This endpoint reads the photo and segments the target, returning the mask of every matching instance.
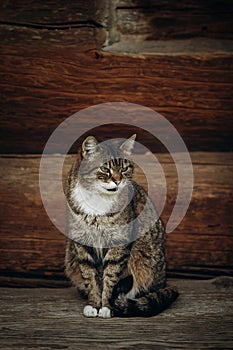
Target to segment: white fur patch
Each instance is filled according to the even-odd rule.
[[[107,307],[102,307],[99,311],[98,316],[102,318],[111,318],[111,310]]]
[[[111,181],[107,183],[103,183],[101,186],[106,189],[116,189],[118,186],[112,181]]]
[[[103,253],[102,242],[100,238],[99,241],[100,242],[96,242],[95,247],[95,249],[94,247],[96,253],[99,259],[100,258],[102,261],[103,259]]]
[[[139,291],[138,288],[134,287],[132,287],[132,288],[126,295],[127,298],[130,299],[134,299],[136,295]]]
[[[92,191],[87,190],[82,187],[78,184],[74,189],[72,195],[73,200],[77,202],[82,210],[87,214],[90,215],[103,215],[110,212],[111,209],[115,202],[115,196],[101,196]]]
[[[90,305],[86,305],[83,310],[83,312],[84,316],[89,317],[97,317],[98,314],[98,310]]]

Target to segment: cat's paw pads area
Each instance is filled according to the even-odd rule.
[[[107,307],[102,307],[99,311],[98,316],[102,318],[111,318],[112,314],[111,316],[111,309],[110,309]]]
[[[86,305],[83,310],[83,312],[84,316],[89,317],[97,317],[98,315],[98,310],[90,305]]]

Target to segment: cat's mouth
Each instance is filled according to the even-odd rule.
[[[110,192],[115,192],[119,189],[116,187],[114,188],[110,188],[106,190]]]

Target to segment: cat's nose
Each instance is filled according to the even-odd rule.
[[[121,181],[121,179],[119,178],[112,178],[113,182],[117,185],[119,185]]]

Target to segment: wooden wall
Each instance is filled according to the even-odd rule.
[[[211,1],[207,0],[176,1],[147,0],[143,1],[137,0],[120,0],[116,2],[116,10],[115,14],[117,25],[117,30],[123,35],[134,35],[145,36],[146,40],[164,40],[175,39],[194,38],[199,37],[217,39],[232,39],[233,35],[233,31],[232,14],[233,6],[231,1],[227,1],[215,0]]]
[[[173,275],[210,276],[218,274],[232,274],[233,256],[231,207],[232,203],[232,154],[227,152],[232,151],[232,63],[230,17],[229,1],[215,1],[213,6],[207,1],[190,2],[184,9],[174,1],[145,1],[142,9],[138,1],[129,1],[105,2],[77,1],[71,4],[58,1],[39,2],[35,0],[10,3],[5,0],[0,3],[1,87],[1,128],[0,133],[1,161],[1,187],[0,282],[5,285],[44,285],[49,286],[66,284],[63,272],[63,261],[65,237],[57,231],[47,217],[40,200],[38,182],[39,159],[49,135],[67,117],[83,108],[104,102],[123,101],[141,104],[162,113],[178,130],[191,152],[194,163],[195,187],[190,209],[180,226],[167,239],[167,253],[169,273]],[[143,43],[148,41],[158,47],[157,39],[167,41],[178,40],[184,49],[187,36],[199,46],[199,39],[207,40],[200,52],[183,50],[179,54],[155,52],[150,53],[114,52],[114,44]],[[138,140],[157,153],[163,152],[159,157],[167,173],[170,192],[163,216],[165,222],[174,204],[176,192],[176,178],[174,166],[165,153],[164,147],[145,131],[138,131]],[[135,130],[130,127],[115,126],[114,128],[100,128],[95,132],[101,140],[116,136],[126,137]],[[205,49],[209,44],[211,39],[211,50]]]

